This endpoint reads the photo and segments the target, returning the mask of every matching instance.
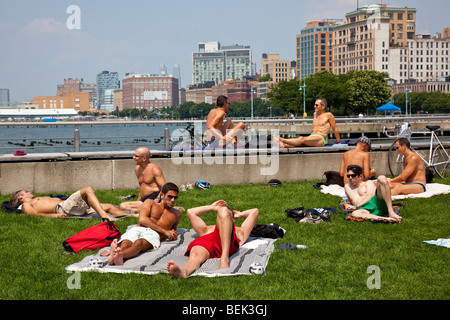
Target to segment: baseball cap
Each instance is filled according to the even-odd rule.
[[[367,144],[369,148],[370,151],[371,149],[371,142],[369,138],[365,136],[361,136],[357,141],[357,143],[359,142]]]

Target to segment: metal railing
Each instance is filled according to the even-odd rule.
[[[27,121],[0,121],[0,130],[10,127],[32,127],[55,126],[69,126],[73,127],[73,138],[49,137],[42,137],[24,138],[16,137],[9,139],[0,136],[0,154],[4,150],[31,149],[29,150],[48,149],[65,149],[69,148],[78,153],[82,148],[102,148],[114,146],[126,147],[153,146],[160,149],[169,149],[171,142],[171,133],[170,126],[178,125],[187,125],[188,122],[194,122],[204,124],[205,120],[107,120],[104,121],[60,121],[48,123],[44,122]],[[121,135],[105,137],[80,137],[80,131],[83,126],[107,126],[110,125],[118,125],[122,126],[133,125],[164,125],[163,134],[155,136],[127,136]],[[351,124],[357,123],[376,124],[397,123],[407,121],[411,123],[440,123],[450,121],[450,115],[445,115],[431,116],[425,115],[422,117],[367,117],[363,118],[347,117],[336,117],[336,124]],[[233,121],[241,121],[245,123],[249,126],[254,125],[312,125],[313,118],[297,119],[275,118],[251,119],[245,118],[243,119],[233,119]],[[134,139],[133,143],[125,142],[100,144],[90,143],[87,141],[102,140],[108,139],[114,140],[127,139]],[[53,145],[49,145],[49,139]],[[1,146],[5,144],[5,141],[8,146]],[[149,142],[153,139],[154,143]]]

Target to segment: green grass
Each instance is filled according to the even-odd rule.
[[[322,207],[337,207],[340,198],[322,194],[311,186],[318,181],[285,183],[280,188],[266,188],[261,184],[225,186],[213,186],[209,191],[189,190],[180,194],[177,205],[187,208],[211,203],[219,199],[225,199],[234,209],[241,210],[253,207],[260,208],[259,224],[277,223],[287,230],[285,237],[276,241],[275,246],[282,243],[304,244],[309,247],[304,250],[287,251],[275,249],[271,256],[264,276],[241,276],[233,277],[173,279],[167,274],[150,275],[88,272],[81,273],[80,289],[68,289],[67,280],[73,274],[65,272],[65,267],[80,260],[93,252],[82,252],[72,255],[63,254],[62,242],[72,235],[100,221],[93,219],[54,219],[12,214],[0,212],[0,299],[101,300],[109,299],[188,300],[216,299],[235,300],[264,300],[268,299],[307,300],[325,299],[350,300],[427,300],[432,299],[445,300],[450,298],[450,284],[448,271],[449,249],[424,243],[421,241],[449,237],[449,194],[426,199],[412,199],[400,201],[405,205],[401,212],[404,222],[392,225],[345,221],[343,212],[333,215],[331,221],[317,225],[300,224],[291,219],[285,220],[285,209],[303,206],[307,208]],[[96,191],[100,201],[118,204],[117,195],[137,194],[137,190]],[[381,289],[368,289],[367,282],[372,273],[366,273],[370,265],[379,266],[381,273]],[[127,218],[116,222],[122,233],[129,224],[137,224],[137,218]],[[179,227],[190,228],[189,220],[184,216]],[[211,212],[208,217],[208,223],[214,224],[215,218]],[[450,184],[450,180],[435,179],[435,182]],[[2,195],[0,201],[8,200],[10,196]]]

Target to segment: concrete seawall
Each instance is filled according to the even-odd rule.
[[[178,184],[192,183],[201,179],[209,182],[212,186],[222,184],[237,184],[266,183],[271,179],[278,179],[284,182],[324,179],[323,175],[324,171],[339,171],[341,159],[344,152],[353,148],[347,146],[341,147],[307,148],[290,149],[288,153],[280,149],[280,153],[268,154],[260,150],[239,155],[218,156],[201,154],[191,157],[169,158],[167,153],[154,152],[151,161],[159,165],[163,170],[166,180]],[[24,189],[38,193],[72,192],[86,186],[91,186],[97,190],[108,190],[139,189],[134,172],[134,164],[132,158],[133,151],[104,153],[80,153],[28,155],[20,158],[11,156],[0,156],[0,194],[10,194],[20,189]],[[377,170],[377,174],[389,174],[387,162],[387,145],[374,146],[371,155],[371,166]]]

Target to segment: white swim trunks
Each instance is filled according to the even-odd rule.
[[[136,241],[140,239],[144,239],[148,241],[152,245],[154,249],[158,249],[160,246],[160,236],[157,232],[150,228],[138,226],[132,228],[126,232],[122,235],[119,241],[119,243],[123,241],[124,240],[128,240],[134,243]]]

